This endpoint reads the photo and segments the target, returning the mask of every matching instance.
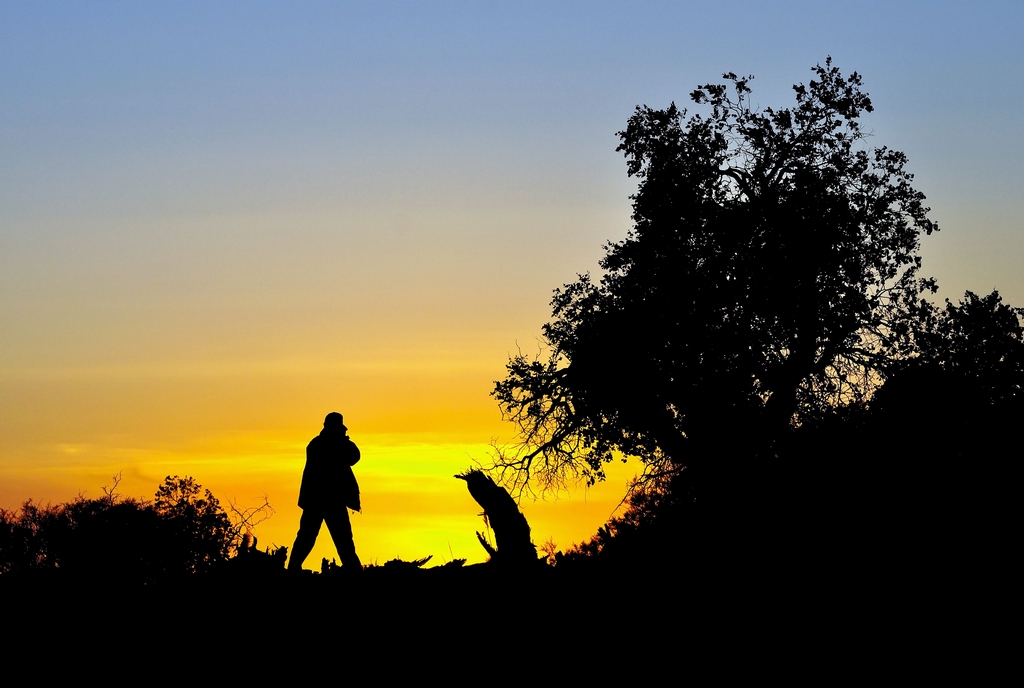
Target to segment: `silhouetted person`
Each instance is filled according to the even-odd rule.
[[[326,416],[323,431],[308,444],[306,451],[307,457],[301,484],[298,504],[303,511],[297,536],[294,543],[288,569],[299,570],[312,549],[322,524],[326,523],[345,570],[361,570],[361,563],[356,553],[348,510],[361,511],[358,486],[351,467],[361,459],[359,450],[349,437],[341,414],[333,412]]]

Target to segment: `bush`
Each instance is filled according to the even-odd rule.
[[[100,499],[78,498],[68,503],[40,506],[29,500],[16,512],[0,509],[0,574],[38,574],[53,572],[72,577],[146,581],[209,571],[227,560],[237,548],[240,541],[239,533],[215,497],[189,477],[168,476],[158,490],[153,503],[117,495],[112,488]]]

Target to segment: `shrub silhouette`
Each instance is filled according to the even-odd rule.
[[[31,575],[48,574],[74,578],[148,582],[171,577],[207,572],[226,561],[239,546],[241,539],[217,499],[190,477],[168,476],[158,490],[153,503],[114,494],[113,489],[100,499],[79,498],[63,504],[40,506],[29,500],[16,512],[0,509],[0,574]]]
[[[177,475],[167,477],[156,493],[153,509],[159,517],[160,537],[162,543],[167,549],[165,565],[171,573],[197,573],[205,571],[227,560],[237,540],[230,520],[217,499],[208,489],[201,493],[203,488],[190,477],[181,478]]]

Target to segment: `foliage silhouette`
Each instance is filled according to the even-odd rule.
[[[957,306],[947,301],[943,310],[924,303],[921,329],[913,337],[918,356],[902,361],[870,404],[864,431],[879,440],[879,454],[890,462],[890,476],[882,496],[889,515],[876,529],[887,532],[894,552],[912,541],[930,556],[948,556],[949,551],[970,549],[975,563],[1005,551],[1016,522],[1016,466],[1012,458],[1019,443],[1019,423],[1024,411],[1024,310],[1003,304],[996,291],[982,298],[968,291]]]
[[[996,291],[982,298],[968,291],[961,302],[940,308],[922,300],[916,307],[915,326],[905,343],[904,355],[889,362],[885,381],[870,398],[807,417],[777,448],[775,483],[804,487],[799,494],[775,489],[771,521],[776,529],[772,546],[821,570],[861,577],[860,585],[889,586],[894,576],[919,575],[937,590],[954,578],[958,585],[979,576],[989,585],[1011,570],[1012,551],[1005,545],[1016,537],[1016,465],[1007,455],[1019,442],[1018,423],[1024,411],[1024,309],[1007,306]],[[694,523],[692,484],[682,480],[684,474],[642,484],[627,497],[628,508],[585,542],[557,555],[556,566],[573,568],[595,564],[626,571],[641,564],[668,565],[685,548]]]
[[[238,539],[230,520],[217,499],[208,489],[203,492],[201,486],[191,477],[182,478],[176,475],[167,477],[156,493],[153,509],[160,518],[161,538],[168,549],[168,566],[180,567],[179,573],[197,573],[204,572],[227,560]]]
[[[663,111],[639,106],[620,136],[629,174],[640,179],[633,201],[633,229],[625,240],[607,246],[599,282],[586,275],[554,293],[553,320],[542,327],[548,349],[542,357],[514,356],[494,392],[504,415],[518,425],[520,435],[515,450],[498,452],[495,463],[507,483],[551,489],[580,478],[593,482],[604,478],[603,466],[619,454],[639,457],[649,478],[692,495],[702,512],[717,512],[716,518],[749,519],[769,492],[778,448],[801,418],[867,399],[914,328],[918,298],[936,285],[919,277],[919,235],[937,231],[899,151],[869,147],[859,119],[873,108],[857,72],[845,78],[828,58],[807,85],[795,85],[795,107],[756,109],[751,103],[750,79],[724,74],[730,85],[707,84],[693,91],[691,99],[708,112],[690,115],[673,104]]]
[[[918,305],[918,326],[912,333],[913,356],[900,359],[894,370],[904,373],[925,368],[969,381],[982,396],[981,403],[994,406],[1011,400],[1019,396],[1024,388],[1024,330],[1021,325],[1024,309],[1005,305],[997,290],[982,298],[967,290],[962,301],[956,305],[947,300],[943,310],[927,302]]]
[[[15,573],[57,571],[69,575],[88,575],[99,574],[130,578],[151,576],[159,566],[158,561],[162,555],[153,536],[157,533],[159,519],[151,509],[137,500],[105,498],[90,500],[80,497],[66,504],[39,506],[28,500],[18,513],[3,511],[0,516],[3,526],[0,547],[0,573]]]
[[[168,476],[159,488],[152,503],[116,494],[117,476],[113,490],[104,489],[105,496],[98,499],[79,498],[67,503],[43,506],[27,501],[17,513],[0,509],[0,574],[31,575],[46,574],[83,579],[144,582],[212,571],[242,549],[252,555],[249,534],[241,535],[246,523],[233,524],[214,496],[189,477]]]
[[[605,569],[612,568],[626,574],[641,568],[653,569],[678,566],[682,554],[687,552],[686,542],[679,538],[685,532],[691,515],[685,496],[658,481],[650,481],[638,486],[629,493],[626,500],[627,506],[623,513],[612,518],[589,539],[562,552],[556,552],[553,563],[557,568],[585,570],[596,564]]]

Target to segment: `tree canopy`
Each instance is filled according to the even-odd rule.
[[[554,293],[552,320],[542,328],[546,349],[539,357],[514,356],[494,393],[506,417],[519,425],[518,448],[500,453],[496,462],[510,482],[544,489],[575,479],[601,480],[605,464],[619,454],[639,457],[651,477],[686,475],[699,490],[724,483],[706,476],[746,471],[772,463],[779,440],[805,417],[866,399],[908,343],[923,292],[935,289],[934,281],[920,278],[919,237],[937,230],[900,152],[872,145],[860,119],[874,109],[857,72],[845,77],[830,59],[815,67],[810,83],[793,85],[795,104],[785,108],[756,108],[752,102],[751,77],[723,74],[726,84],[704,84],[690,94],[695,109],[638,107],[619,137],[629,173],[639,181],[633,200],[633,228],[624,240],[607,245],[599,280],[586,274]]]

